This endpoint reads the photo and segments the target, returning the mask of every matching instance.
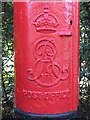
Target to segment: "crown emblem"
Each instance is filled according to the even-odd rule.
[[[47,5],[44,9],[44,12],[38,15],[34,21],[33,24],[35,27],[37,32],[45,33],[49,34],[57,31],[56,30],[56,29],[59,24],[58,20],[55,15],[49,12],[49,8]]]

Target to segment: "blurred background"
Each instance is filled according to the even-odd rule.
[[[2,84],[2,117],[5,118],[12,118],[16,117],[14,115],[13,107],[14,103],[14,50],[13,25],[13,2],[2,2],[2,72],[1,76]],[[86,120],[90,119],[89,115],[90,113],[90,109],[89,111],[90,106],[89,99],[90,101],[90,97],[89,95],[90,89],[89,85],[90,81],[90,2],[81,2],[80,5],[80,48],[80,66],[79,64],[80,68],[79,83],[79,93],[80,111],[80,117],[86,119]]]

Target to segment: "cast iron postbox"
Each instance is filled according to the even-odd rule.
[[[29,2],[14,2],[14,31],[15,59],[15,104],[16,108],[15,109],[16,113],[17,113],[22,116],[24,115],[32,117],[54,117],[67,116],[72,114],[77,111],[78,105],[78,87],[79,65],[79,3],[75,1],[75,2],[71,1],[73,2],[46,1],[33,1]]]

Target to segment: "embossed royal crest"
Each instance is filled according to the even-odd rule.
[[[33,81],[40,85],[40,86],[47,87],[51,87],[59,83],[60,80],[64,80],[68,78],[69,72],[68,68],[66,67],[61,68],[59,64],[55,62],[56,52],[57,52],[56,49],[57,48],[55,43],[54,39],[43,38],[43,39],[38,40],[35,45],[34,50],[34,56],[36,60],[36,61],[33,66],[33,68],[28,69],[27,72],[27,79],[31,81]]]
[[[49,8],[47,5],[44,9],[44,13],[39,14],[35,19],[33,23],[33,24],[35,27],[37,32],[45,33],[49,34],[55,32],[56,32],[57,27],[59,24],[58,20],[55,15],[49,12]]]

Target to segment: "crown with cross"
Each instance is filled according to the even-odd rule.
[[[56,32],[56,29],[59,24],[58,20],[55,15],[49,12],[49,8],[47,5],[44,9],[44,12],[38,15],[35,19],[33,23],[33,24],[35,27],[37,32],[45,33],[49,33],[47,34],[51,33]]]

